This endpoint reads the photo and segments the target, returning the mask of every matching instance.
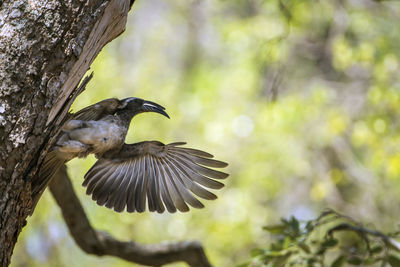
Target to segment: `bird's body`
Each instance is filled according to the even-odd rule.
[[[105,100],[81,110],[74,115],[73,119],[67,122],[64,126],[56,144],[46,157],[45,161],[40,171],[41,180],[39,188],[44,188],[57,170],[66,162],[76,157],[85,157],[89,154],[94,154],[99,159],[92,168],[86,173],[83,185],[87,187],[87,192],[100,205],[104,205],[117,211],[122,211],[126,208],[128,212],[144,212],[146,207],[146,200],[150,211],[164,212],[165,208],[170,212],[190,210],[187,204],[197,208],[202,208],[203,204],[195,198],[193,194],[205,199],[215,199],[216,196],[204,188],[220,189],[224,184],[212,179],[225,179],[228,174],[208,168],[218,168],[227,167],[226,163],[212,159],[212,155],[203,151],[181,147],[186,143],[180,142],[166,145],[157,141],[148,141],[131,144],[125,144],[125,138],[132,118],[136,115],[143,112],[156,112],[168,117],[163,107],[155,103],[137,98],[130,98],[119,100],[114,98]]]
[[[77,157],[91,153],[98,155],[100,155],[108,151],[119,148],[123,145],[128,129],[126,123],[116,116],[109,115],[102,119],[97,121],[92,120],[90,121],[72,120],[66,123],[65,127],[62,128],[64,132],[57,143],[57,149],[64,153],[78,153]]]

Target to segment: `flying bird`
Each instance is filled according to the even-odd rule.
[[[55,145],[46,156],[39,173],[41,184],[47,184],[58,169],[68,161],[76,157],[85,157],[90,154],[94,154],[98,160],[85,175],[83,184],[86,188],[86,193],[100,205],[104,205],[118,212],[126,211],[131,212],[145,212],[147,203],[149,211],[162,213],[166,210],[172,213],[178,210],[182,212],[189,211],[189,205],[195,208],[205,207],[196,197],[212,200],[218,197],[207,189],[220,189],[225,185],[217,180],[228,178],[228,174],[211,168],[225,168],[227,163],[213,159],[213,155],[200,150],[184,147],[186,143],[182,142],[171,143],[166,145],[158,141],[146,141],[126,145],[125,140],[131,120],[136,115],[146,112],[155,112],[169,118],[163,106],[153,102],[134,97],[129,97],[121,100],[114,98],[107,99],[80,110],[63,126],[62,131]]]

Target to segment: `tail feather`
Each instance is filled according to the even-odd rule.
[[[32,184],[32,195],[35,196],[36,194],[40,194],[48,184],[49,183],[51,179],[61,166],[62,166],[66,163],[67,159],[60,157],[60,153],[56,150],[54,150],[49,152],[46,156],[43,164],[39,172],[39,177]]]

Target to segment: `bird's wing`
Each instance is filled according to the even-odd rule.
[[[204,188],[220,189],[225,185],[213,179],[226,179],[229,175],[211,168],[224,168],[229,164],[213,159],[212,155],[203,151],[179,146],[186,144],[182,142],[165,145],[157,141],[147,141],[138,143],[125,145],[117,154],[105,156],[99,159],[91,169],[86,173],[83,185],[87,187],[87,192],[97,204],[112,208],[116,211],[121,212],[127,207],[127,212],[145,212],[147,198],[149,211],[165,212],[165,208],[170,212],[180,211],[184,212],[189,210],[188,204],[193,207],[200,208],[205,207],[194,195],[204,199],[211,200],[218,197]]]
[[[77,112],[73,114],[73,118],[71,119],[78,120],[86,121],[93,120],[99,120],[103,117],[109,115],[113,115],[117,110],[120,107],[121,103],[117,98],[109,98],[92,105],[80,110]]]

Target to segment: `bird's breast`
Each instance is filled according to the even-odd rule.
[[[124,142],[125,137],[127,132],[127,129],[116,122],[110,121],[90,121],[85,123],[85,127],[71,131],[68,135],[73,140],[77,140],[86,145],[90,145],[92,149],[92,153],[103,153],[109,150],[116,149],[120,147]]]

